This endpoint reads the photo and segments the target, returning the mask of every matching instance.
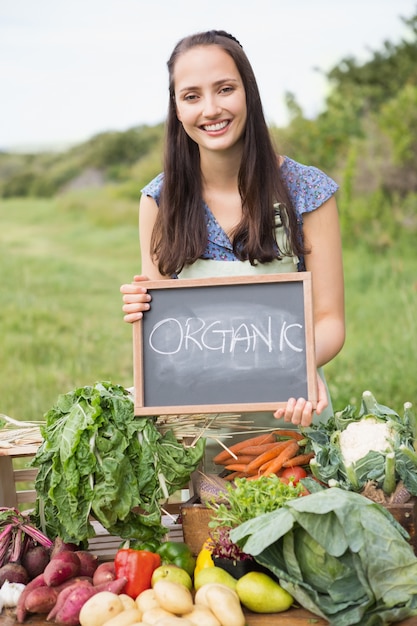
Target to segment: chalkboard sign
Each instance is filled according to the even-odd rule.
[[[311,283],[310,272],[219,278],[149,281],[145,284],[152,297],[150,310],[145,313],[143,319],[133,324],[135,407],[135,415],[239,412],[274,410],[284,405],[290,397],[304,397],[312,401],[315,408],[317,399]]]

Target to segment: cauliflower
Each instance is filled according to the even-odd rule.
[[[371,417],[354,422],[351,422],[340,434],[340,448],[345,465],[349,466],[355,463],[364,457],[371,451],[387,453],[392,452],[392,445],[393,431],[389,424]]]

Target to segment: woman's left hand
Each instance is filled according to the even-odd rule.
[[[319,415],[328,405],[328,400],[326,388],[324,382],[318,374],[317,379],[317,385],[318,397],[317,406],[314,412],[312,403],[303,398],[291,398],[288,400],[285,408],[280,408],[275,411],[274,416],[276,419],[280,419],[284,418],[284,421],[291,422],[296,425],[307,427],[311,425],[315,411]]]

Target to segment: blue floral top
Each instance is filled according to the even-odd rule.
[[[337,183],[318,168],[301,164],[285,156],[281,169],[282,177],[288,188],[297,216],[298,222],[301,229],[303,222],[303,214],[315,210],[331,197],[338,189]],[[233,251],[232,243],[213,215],[208,206],[204,203],[204,208],[208,234],[207,246],[202,256],[203,259],[209,259],[225,261],[238,261]],[[158,205],[163,181],[163,173],[161,173],[142,189],[142,193],[154,198]],[[303,268],[301,263],[299,270]]]

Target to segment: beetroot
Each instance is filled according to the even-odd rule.
[[[43,572],[50,559],[50,551],[45,547],[41,545],[36,546],[31,548],[22,556],[21,563],[26,570],[28,574],[30,580],[31,580]]]
[[[0,568],[0,588],[6,580],[10,583],[21,583],[26,585],[29,581],[29,577],[27,571],[21,564],[9,562]]]

